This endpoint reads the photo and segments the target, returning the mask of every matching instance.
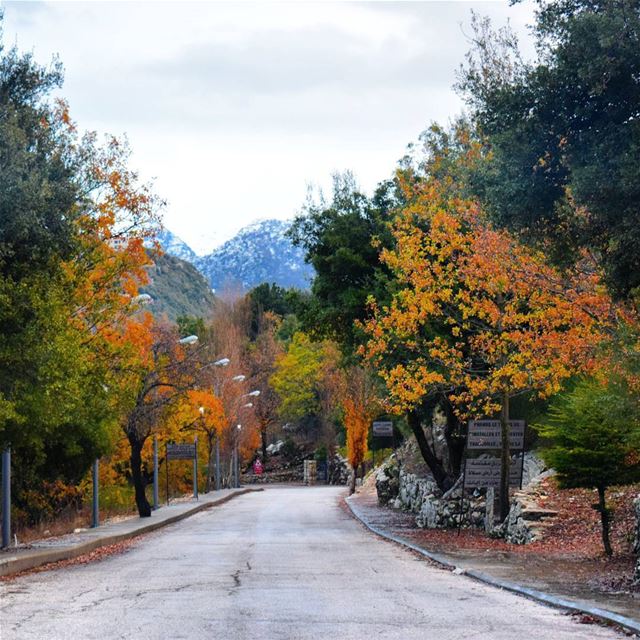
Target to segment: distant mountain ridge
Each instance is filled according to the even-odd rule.
[[[207,317],[211,315],[215,304],[215,298],[205,277],[189,262],[171,254],[167,249],[163,255],[151,254],[153,263],[147,270],[149,281],[145,286],[141,288],[141,293],[148,293],[152,299],[149,310],[156,316],[166,315],[170,320],[174,321],[181,316]]]
[[[167,230],[158,239],[165,252],[191,262],[208,280],[212,288],[218,292],[225,289],[246,291],[264,282],[275,283],[283,287],[293,287],[301,289],[308,289],[314,273],[312,267],[304,262],[304,255],[301,249],[294,246],[289,238],[285,235],[292,222],[273,219],[257,221],[243,228],[232,238],[206,256],[199,257],[179,238]]]
[[[167,229],[163,229],[157,236],[157,240],[165,252],[171,255],[193,264],[197,258],[196,254],[184,241]]]

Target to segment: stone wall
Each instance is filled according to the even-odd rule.
[[[488,508],[485,491],[465,491],[465,499],[461,501],[462,477],[444,496],[432,478],[406,471],[402,461],[413,453],[409,449],[394,454],[378,469],[376,476],[376,487],[379,504],[415,513],[417,526],[424,528],[435,528],[476,527],[483,528],[496,537],[503,537],[512,543],[523,544],[539,538],[541,534],[538,526],[543,519],[556,514],[536,506],[535,499],[541,479],[549,473],[541,473],[545,465],[533,454],[526,454],[523,477],[524,482],[533,488],[517,493],[514,497],[509,516],[504,524],[499,527],[494,527],[493,510],[493,491],[489,491]]]
[[[423,477],[407,472],[399,466],[395,453],[386,463],[381,466],[376,475],[376,487],[379,504],[389,506],[416,514],[416,523],[423,528],[440,528],[457,527],[461,521],[462,526],[484,526],[484,498],[478,494],[465,500],[461,506],[461,483],[460,479],[444,496],[433,479]]]
[[[352,471],[351,467],[346,458],[342,457],[339,453],[335,453],[332,459],[329,460],[328,465],[328,481],[330,485],[348,485]]]

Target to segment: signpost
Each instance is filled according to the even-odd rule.
[[[471,420],[468,424],[468,428],[464,458],[464,467],[458,531],[459,533],[462,523],[463,505],[465,489],[470,488],[499,489],[501,478],[501,460],[496,457],[467,458],[467,451],[500,451],[502,447],[502,425],[500,420]],[[525,435],[526,425],[524,420],[509,420],[509,451],[518,451],[519,455],[517,459],[512,459],[509,469],[509,487],[522,487]]]
[[[501,438],[502,430],[500,420],[471,420],[468,425],[467,449],[501,449]],[[525,424],[524,420],[509,420],[509,441],[510,449],[522,449],[524,445]]]
[[[372,435],[375,437],[393,437],[393,423],[390,421],[374,421],[372,425]]]
[[[393,423],[392,421],[374,421],[372,424],[372,436],[375,438],[394,438]],[[375,449],[372,448],[373,458],[373,463],[375,468]],[[394,443],[395,446],[395,440]]]
[[[196,500],[198,499],[197,476],[197,436],[193,444],[187,443],[171,443],[166,445],[166,481],[167,503],[169,505],[169,460],[193,460],[193,494]]]
[[[179,444],[167,444],[166,447],[167,460],[174,460],[183,459],[190,460],[194,458],[196,453],[196,444],[181,443]]]
[[[467,459],[465,467],[465,483],[468,488],[499,488],[501,476],[501,459],[494,457],[486,458]],[[521,480],[522,468],[522,458],[518,456],[518,459],[512,462],[509,469],[509,485],[513,487],[519,486]]]

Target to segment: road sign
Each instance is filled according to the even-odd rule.
[[[502,449],[501,435],[502,431],[500,420],[473,420],[469,422],[468,428],[467,449]],[[524,420],[509,420],[509,443],[511,449],[522,449],[524,445],[525,424]]]
[[[499,488],[501,476],[501,462],[499,458],[491,457],[493,458],[487,458],[467,459],[465,467],[465,486],[469,488]],[[516,461],[512,460],[509,469],[509,486],[519,486],[522,474],[522,459],[520,456]]]
[[[373,432],[372,432],[374,437],[393,437],[393,423],[390,421],[375,421],[372,426]]]
[[[195,458],[196,454],[196,445],[184,443],[182,444],[167,444],[166,449],[166,455],[168,460],[173,460],[186,459],[191,460]]]

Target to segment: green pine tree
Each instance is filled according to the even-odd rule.
[[[592,506],[600,513],[602,528],[602,538],[605,551],[608,556],[612,555],[610,535],[611,512],[606,503],[606,492],[609,487],[626,484],[640,479],[640,466],[636,455],[640,441],[640,408],[636,399],[621,383],[611,382],[605,386],[594,380],[582,380],[569,392],[557,397],[551,405],[546,421],[536,427],[542,436],[549,439],[552,444],[541,453],[546,462],[557,471],[559,483],[562,488],[596,488],[599,498],[598,503]]]

